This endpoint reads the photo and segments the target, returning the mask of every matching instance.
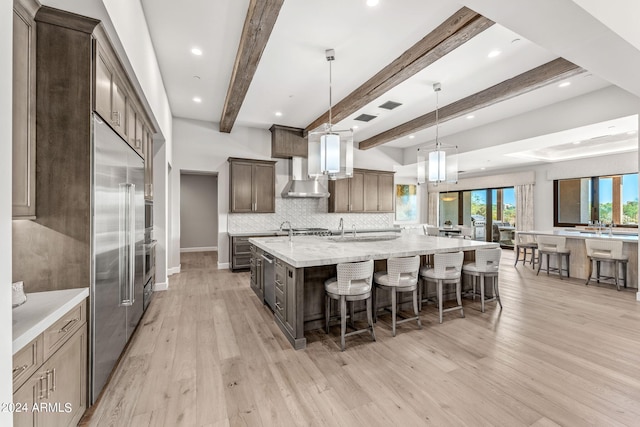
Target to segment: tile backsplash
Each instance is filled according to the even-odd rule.
[[[340,218],[344,218],[345,230],[350,230],[354,224],[361,229],[393,228],[394,213],[327,213],[328,199],[324,198],[276,198],[276,213],[270,214],[228,214],[228,232],[257,232],[278,229],[283,221],[289,221],[294,228],[307,228],[312,227],[337,229]]]

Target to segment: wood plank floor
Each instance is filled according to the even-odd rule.
[[[513,267],[513,251],[504,251],[500,272],[500,287],[504,310],[489,302],[485,313],[480,312],[479,301],[464,300],[466,319],[455,312],[445,313],[444,324],[438,324],[436,307],[429,305],[422,310],[423,331],[413,323],[399,324],[396,338],[391,336],[388,314],[380,317],[376,327],[377,342],[371,342],[367,334],[347,338],[347,350],[340,353],[338,327],[328,336],[319,330],[308,334],[308,349],[295,352],[273,322],[273,316],[250,291],[248,274],[217,270],[215,253],[183,253],[181,273],[170,277],[169,291],[157,293],[121,363],[91,417],[82,424],[90,426],[382,426],[398,425],[409,426],[623,426],[640,426],[640,306],[631,290],[618,292],[610,286],[584,286],[582,281],[535,275],[529,267]]]

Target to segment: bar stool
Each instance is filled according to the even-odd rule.
[[[373,340],[376,340],[373,326],[371,292],[372,288],[373,268],[373,260],[369,260],[364,262],[342,263],[337,265],[337,277],[331,278],[325,281],[325,325],[327,335],[329,332],[329,327],[331,303],[331,299],[340,301],[341,335],[341,350],[345,351],[345,337],[369,331]],[[361,329],[346,333],[347,303],[360,300],[366,300],[367,318],[368,328]]]
[[[623,265],[623,277],[624,287],[627,288],[627,275],[628,257],[622,254],[623,246],[623,242],[621,241],[598,239],[586,239],[585,242],[587,254],[589,261],[589,271],[587,280],[585,285],[589,285],[593,272],[593,263],[596,262],[596,279],[599,284],[601,279],[613,279],[618,291],[620,290],[619,279],[619,266]],[[613,263],[614,272],[614,276],[602,276],[600,266],[601,262],[609,263]]]
[[[515,236],[515,247],[516,257],[514,267],[517,266],[517,262],[520,260],[520,256],[521,250],[523,254],[522,264],[525,265],[528,250],[531,250],[531,254],[530,265],[535,266],[536,260],[536,250],[538,249],[538,245],[536,241],[536,236],[529,234],[523,234],[520,232],[516,231]]]
[[[437,290],[439,309],[439,323],[442,323],[444,312],[456,310],[460,310],[462,318],[464,315],[464,311],[462,306],[461,291],[461,275],[463,259],[464,257],[463,252],[456,252],[452,253],[443,253],[434,255],[434,268],[422,267],[420,270],[420,277],[426,281],[435,281],[437,284]],[[457,306],[443,309],[443,283],[454,283],[456,287]]]
[[[550,268],[553,270],[557,270],[562,280],[562,258],[566,259],[566,265],[567,277],[570,277],[570,265],[569,260],[570,254],[570,250],[566,248],[566,237],[555,236],[539,235],[537,237],[538,251],[539,257],[537,274],[538,276],[541,268],[543,255],[546,255],[546,266],[547,274],[549,274],[550,266],[549,267],[550,256],[554,255],[557,260],[558,268]]]
[[[476,293],[476,283],[479,277],[481,304],[481,311],[485,313],[485,303],[496,300],[502,309],[501,301],[499,296],[498,281],[499,266],[502,250],[499,248],[493,248],[489,249],[479,249],[475,251],[475,262],[462,265],[462,273],[472,276],[473,294],[474,300]],[[485,278],[491,277],[494,291],[494,297],[489,299],[485,299]]]
[[[394,337],[396,336],[396,324],[402,323],[413,320],[417,320],[418,326],[422,330],[421,320],[419,316],[418,303],[418,277],[420,265],[420,256],[412,256],[414,257],[392,258],[387,260],[387,271],[382,271],[374,273],[374,286],[375,286],[373,298],[374,316],[374,322],[377,322],[377,313],[378,309],[376,301],[378,289],[385,289],[391,291],[392,332]],[[415,316],[397,320],[397,293],[402,292],[412,292],[413,300],[413,304]]]

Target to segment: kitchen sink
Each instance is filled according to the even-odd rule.
[[[370,242],[383,241],[394,240],[400,237],[399,233],[391,235],[392,234],[382,235],[372,235],[370,236],[364,235],[348,236],[350,235],[329,237],[328,239],[332,241],[339,242]]]

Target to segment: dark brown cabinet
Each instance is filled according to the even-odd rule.
[[[34,17],[37,6],[32,3],[15,1],[13,11],[13,84],[12,107],[12,210],[13,218],[33,218],[36,214],[36,206],[35,202],[36,190],[35,170],[36,162],[36,82],[36,38]]]
[[[153,147],[153,137],[148,128],[142,128],[142,143],[144,162],[144,183],[145,181],[144,195],[146,200],[153,200],[153,154],[154,156]]]
[[[123,85],[116,73],[114,65],[107,52],[100,43],[96,42],[95,73],[95,88],[94,107],[96,111],[110,126],[128,142],[126,120],[127,122],[127,105],[131,103],[127,99],[127,95]]]
[[[271,157],[275,158],[308,157],[308,146],[307,141],[303,136],[303,129],[284,126],[275,124],[270,128],[271,134]]]
[[[232,213],[275,213],[275,161],[230,158],[228,159],[230,170],[230,193],[229,211]]]
[[[330,195],[329,200],[328,211],[332,213],[379,212],[393,212],[393,172],[366,170],[361,170],[355,169],[352,178],[329,181],[329,189]]]

